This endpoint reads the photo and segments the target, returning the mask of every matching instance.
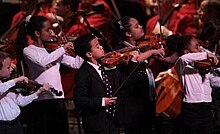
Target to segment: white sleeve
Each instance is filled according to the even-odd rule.
[[[180,76],[179,77],[184,74],[184,70],[188,64],[189,65],[191,66],[195,63],[192,62],[197,61],[199,61],[207,59],[207,54],[206,52],[203,52],[199,53],[190,53],[183,55],[180,57],[179,58],[176,62],[174,66],[176,71],[178,72],[176,73]]]
[[[82,64],[84,60],[82,58],[78,56],[74,57],[66,55],[63,55],[63,57],[61,63],[66,65],[67,66],[71,67],[72,68],[79,69]]]
[[[4,93],[6,91],[10,88],[14,86],[15,86],[15,81],[13,80],[9,80],[9,81],[2,83],[0,81],[0,94]]]
[[[24,56],[33,62],[39,65],[44,66],[48,65],[48,64],[57,60],[65,54],[65,51],[63,47],[61,47],[50,53],[41,53],[43,52],[36,50],[38,49],[34,49],[27,47],[23,50],[23,52]]]
[[[182,61],[186,63],[186,64],[191,63],[195,61],[196,61],[206,60],[207,58],[207,52],[200,52],[198,53],[189,53],[184,55],[180,57]]]
[[[23,96],[20,94],[19,93],[16,97],[17,102],[19,106],[25,106],[32,102],[34,100],[38,98],[38,95],[36,93],[36,92],[32,94],[27,96]]]

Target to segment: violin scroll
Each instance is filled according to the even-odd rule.
[[[61,91],[59,91],[55,89],[52,87],[51,88],[50,86],[49,91],[53,93],[57,96],[62,96],[63,94],[63,92]],[[28,84],[30,84],[34,85],[38,87],[42,87],[43,85],[38,83],[38,82],[32,80],[28,80]]]

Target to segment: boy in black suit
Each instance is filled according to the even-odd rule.
[[[84,62],[78,71],[76,77],[76,87],[74,95],[74,99],[76,106],[80,110],[82,117],[83,128],[85,134],[119,134],[116,128],[115,109],[115,104],[117,97],[113,97],[112,93],[115,86],[112,82],[110,86],[104,84],[104,78],[101,73],[100,66],[97,60],[105,54],[102,45],[101,47],[98,40],[94,35],[89,34],[78,37],[75,41],[74,47],[77,54],[85,60]],[[109,109],[110,106],[113,110],[110,114]],[[116,77],[115,80],[116,80],[121,77]]]

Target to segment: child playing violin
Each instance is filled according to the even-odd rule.
[[[153,122],[155,115],[155,99],[154,92],[155,87],[154,78],[150,69],[147,63],[147,59],[153,56],[159,56],[159,57],[164,55],[164,48],[158,49],[152,49],[145,52],[141,52],[137,50],[130,52],[131,59],[127,62],[129,64],[125,65],[119,64],[119,70],[124,73],[126,77],[130,77],[125,83],[122,89],[119,91],[118,96],[119,121],[124,129],[126,134],[138,134],[153,133],[152,130]],[[112,26],[113,30],[113,35],[115,35],[114,39],[116,46],[112,46],[117,49],[128,47],[132,47],[137,46],[137,41],[143,38],[144,34],[144,31],[142,27],[135,18],[126,16],[114,22]]]
[[[209,59],[213,59],[213,63],[216,65],[219,62],[216,56],[211,53],[203,52],[200,47],[197,39],[191,36],[187,35],[183,36],[182,36],[178,39],[181,41],[181,45],[178,45],[178,49],[180,56],[176,63],[174,67],[175,67],[176,70],[182,85],[184,94],[182,108],[182,130],[183,134],[208,134],[212,133],[212,118],[211,105],[212,99],[211,95],[212,89],[210,85],[210,84],[212,80],[210,76],[210,73],[205,74],[201,74],[199,70],[195,67],[195,63],[200,61]]]
[[[3,80],[9,78],[12,71],[11,64],[11,59],[9,55],[9,54],[0,51],[0,108],[0,130],[1,134],[23,134],[23,130],[21,125],[19,122],[18,116],[19,116],[21,111],[20,110],[19,106],[23,106],[27,105],[33,101],[33,100],[38,98],[39,94],[44,91],[48,90],[48,84],[44,84],[44,86],[39,88],[36,92],[32,94],[27,96],[23,96],[19,93],[9,91],[10,88],[15,86],[16,83],[26,81],[24,82],[28,82],[28,78],[22,76],[9,80],[5,82],[2,82]]]
[[[18,33],[18,37],[15,43],[18,48],[18,55],[24,57],[20,58],[25,61],[25,64],[29,70],[30,76],[31,78],[41,84],[47,82],[53,87],[57,90],[63,92],[63,88],[62,86],[60,73],[59,69],[61,64],[63,64],[67,66],[75,69],[79,68],[83,61],[83,59],[78,56],[74,57],[69,56],[67,53],[69,49],[73,49],[73,42],[68,42],[62,45],[52,52],[48,52],[45,42],[51,40],[54,36],[52,35],[53,31],[51,22],[46,18],[42,16],[31,16],[28,18],[26,18],[26,21],[22,23]],[[54,96],[54,98],[49,100],[47,99],[40,101],[36,101],[27,107],[33,111],[30,116],[29,114],[27,125],[27,134],[34,134],[38,133],[45,134],[51,133],[56,134],[69,134],[68,116],[67,114],[64,97],[64,93],[60,96]],[[27,35],[32,38],[33,43],[28,45]]]
[[[116,128],[117,122],[115,105],[117,97],[113,96],[114,91],[116,86],[111,80],[116,81],[122,77],[116,75],[110,79],[108,73],[103,66],[103,71],[98,61],[100,57],[104,56],[104,52],[103,48],[99,43],[98,38],[97,38],[91,34],[85,34],[87,35],[80,36],[75,40],[74,47],[77,54],[84,59],[84,62],[80,68],[77,72],[76,77],[76,87],[74,95],[74,101],[77,108],[81,111],[84,133],[87,134],[119,134]],[[114,74],[115,69],[112,69],[113,73],[110,74]],[[109,83],[106,83],[106,78],[108,79]],[[106,75],[102,75],[104,71]]]

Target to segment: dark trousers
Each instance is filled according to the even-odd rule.
[[[23,129],[21,125],[18,120],[17,118],[16,120],[10,121],[0,121],[0,134],[23,134]]]
[[[27,118],[24,120],[24,124],[27,124],[27,134],[69,134],[69,130],[68,121],[67,111],[65,106],[64,99],[50,99],[52,100],[47,100],[35,101],[30,104],[23,109],[23,118]]]
[[[181,126],[180,122],[181,120],[181,116],[178,116],[177,118],[168,120],[163,118],[164,117],[158,116],[156,119],[155,129],[155,133],[158,134],[181,134]]]
[[[110,129],[112,130],[106,129],[105,130],[98,132],[89,132],[85,130],[84,133],[85,134],[120,134],[120,133],[119,129],[115,129],[117,128],[114,129]]]
[[[152,125],[147,124],[143,124],[138,126],[134,125],[134,127],[124,128],[125,134],[152,134],[153,133],[152,129]]]
[[[211,107],[211,103],[183,103],[182,108],[182,128],[183,126],[182,130],[183,134],[212,134],[212,116]]]
[[[96,132],[88,131],[85,127],[84,130],[84,134],[120,134],[120,132],[118,128],[118,122],[116,118],[107,118],[105,126],[102,130],[97,132],[96,130]]]

